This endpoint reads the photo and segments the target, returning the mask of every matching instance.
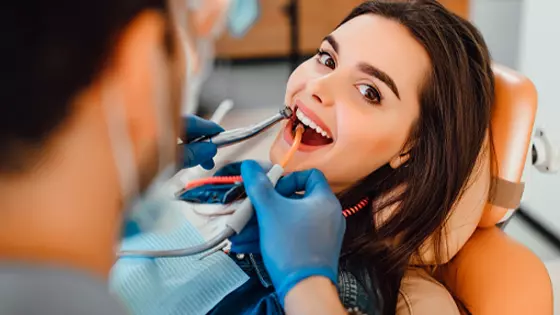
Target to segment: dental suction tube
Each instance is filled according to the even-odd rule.
[[[186,248],[167,250],[124,250],[117,253],[117,257],[156,258],[183,257],[197,255],[215,248],[233,235],[240,233],[254,214],[254,210],[249,198],[246,198],[238,207],[225,224],[225,229],[213,238],[204,243]],[[194,143],[207,141],[216,144],[218,148],[235,144],[246,140],[256,136],[267,130],[282,120],[291,118],[293,114],[293,110],[286,106],[275,115],[253,126],[226,131],[210,137],[206,136],[194,139],[188,143]],[[272,184],[275,185],[282,175],[284,171],[283,165],[274,165],[267,174]],[[304,128],[301,128],[292,148],[283,164],[286,164],[295,151],[293,148],[298,148]]]
[[[212,249],[223,243],[228,238],[235,234],[239,234],[244,228],[255,213],[249,198],[246,198],[238,207],[225,224],[225,229],[216,236],[202,244],[180,249],[166,250],[128,250],[117,252],[117,257],[154,258],[160,258],[181,257],[197,255]],[[270,169],[267,175],[272,184],[275,185],[281,177],[284,171],[283,167],[277,164]]]
[[[182,257],[191,256],[202,253],[208,250],[212,249],[220,244],[228,238],[235,234],[235,232],[232,228],[226,227],[222,232],[213,238],[202,244],[186,248],[177,249],[171,250],[126,250],[118,252],[117,256],[121,258],[125,257],[144,258],[161,258]]]

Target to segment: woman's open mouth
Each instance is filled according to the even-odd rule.
[[[286,129],[287,136],[289,136],[289,142],[293,141],[295,134],[296,127],[300,124],[304,126],[304,131],[301,144],[305,146],[310,146],[317,147],[332,144],[333,140],[331,133],[326,127],[324,123],[317,118],[314,119],[310,117],[315,115],[308,110],[307,116],[300,107],[296,105],[294,109],[295,113],[287,124]]]

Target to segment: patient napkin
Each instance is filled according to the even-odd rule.
[[[143,258],[121,258],[115,265],[111,273],[110,282],[111,290],[119,296],[133,314],[161,315],[206,314],[227,295],[245,283],[249,278],[227,255],[220,251],[200,260],[199,259],[203,254],[188,257],[147,259]],[[209,237],[208,230],[204,230],[203,237],[197,228],[187,220],[185,214],[192,211],[191,207],[185,209],[186,203],[178,201],[168,210],[174,212],[175,228],[168,230],[160,230],[150,233],[143,233],[124,240],[122,246],[124,250],[145,249],[154,250],[182,248],[199,244]],[[217,231],[218,226],[212,225],[212,232]],[[202,227],[200,220],[194,224]]]

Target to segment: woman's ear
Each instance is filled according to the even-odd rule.
[[[408,153],[403,153],[396,156],[389,162],[390,166],[392,169],[396,169],[398,168],[408,161],[410,157],[410,153],[406,152]]]

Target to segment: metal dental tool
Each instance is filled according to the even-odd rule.
[[[236,208],[235,212],[230,216],[225,224],[225,229],[211,239],[202,244],[186,248],[170,250],[125,250],[117,253],[117,257],[130,257],[153,258],[179,257],[192,256],[217,248],[227,239],[233,235],[241,232],[253,215],[254,211],[251,202],[249,198],[245,198]],[[267,175],[273,185],[277,185],[276,184],[284,172],[283,166],[276,164],[269,171]]]
[[[202,244],[186,248],[171,250],[122,250],[117,253],[117,257],[138,257],[151,258],[182,257],[196,255],[212,250],[210,254],[222,248],[222,244],[231,236],[241,232],[252,216],[254,212],[251,202],[249,198],[245,198],[236,208],[235,212],[231,215],[225,225],[225,229],[211,239]],[[260,134],[284,119],[290,119],[293,114],[293,109],[286,107],[275,115],[257,124],[248,127],[235,129],[222,132],[216,135],[197,138],[188,143],[195,143],[207,141],[215,144],[219,148],[235,144],[254,137]],[[273,185],[275,185],[285,171],[282,165],[274,165],[267,174]],[[301,139],[301,133],[298,141],[296,141],[298,146]],[[199,258],[202,259],[208,255],[208,253]]]
[[[275,115],[263,121],[252,126],[225,131],[215,135],[196,138],[187,143],[212,142],[219,148],[228,146],[247,140],[256,136],[267,130],[281,121],[285,119],[289,119],[292,117],[293,113],[292,109],[286,106]]]

